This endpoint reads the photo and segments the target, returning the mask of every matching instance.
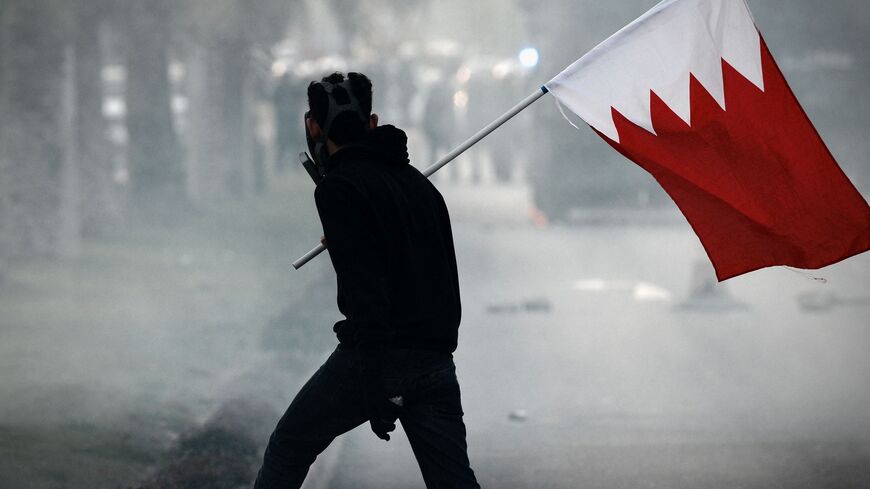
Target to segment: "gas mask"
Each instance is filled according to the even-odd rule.
[[[327,142],[333,123],[338,115],[348,112],[356,114],[363,124],[367,123],[367,119],[358,100],[352,90],[350,80],[345,80],[341,83],[317,82],[322,86],[328,97],[329,104],[325,120],[320,124],[321,130],[319,138],[315,139],[311,136],[307,123],[305,127],[307,144],[314,164],[311,169],[311,161],[304,155],[300,155],[303,165],[317,184],[326,174],[326,163],[329,157]],[[310,111],[305,113],[305,119],[312,117]]]

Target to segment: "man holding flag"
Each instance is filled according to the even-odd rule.
[[[666,0],[600,44],[521,102],[422,173],[427,177],[547,93],[587,122],[608,144],[652,174],[681,210],[704,246],[720,281],[766,267],[783,265],[811,269],[820,268],[870,250],[870,207],[842,171],[793,94],[764,41],[744,0]],[[293,264],[297,269],[324,249],[316,248]],[[324,221],[327,243],[332,244],[329,229]]]
[[[459,385],[452,353],[457,347],[461,310],[457,269],[449,216],[442,195],[409,161],[406,133],[391,125],[379,126],[377,115],[372,113],[372,84],[365,75],[335,73],[308,86],[309,111],[304,117],[310,149],[317,163],[315,199],[338,283],[338,307],[345,318],[333,326],[340,344],[321,367],[300,390],[272,433],[254,489],[300,487],[316,457],[337,437],[367,422],[378,437],[387,441],[400,420],[428,488],[479,488],[468,458]]]

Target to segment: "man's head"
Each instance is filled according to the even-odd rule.
[[[325,137],[332,148],[330,152],[337,148],[360,139],[369,129],[377,126],[377,115],[372,113],[372,83],[364,74],[350,72],[346,76],[338,72],[323,78],[320,82],[310,82],[307,91],[309,110],[306,120],[306,127],[312,140],[321,140]]]

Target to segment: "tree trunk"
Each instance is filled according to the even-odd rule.
[[[171,4],[164,0],[129,2],[127,13],[126,26],[130,41],[127,55],[126,118],[129,139],[128,146],[131,186],[131,203],[138,212],[151,216],[166,217],[185,204],[184,191],[185,187],[181,153],[171,107],[171,89],[168,74],[168,55],[171,30],[170,26]]]
[[[10,251],[10,237],[9,214],[11,190],[10,189],[9,168],[6,151],[6,133],[7,117],[3,116],[0,120],[0,285],[4,280],[7,261]],[[0,114],[8,114],[6,99],[6,90],[9,67],[7,61],[10,53],[8,40],[10,31],[9,18],[9,4],[5,2],[0,2]]]
[[[186,64],[188,75],[186,81],[186,90],[189,102],[188,123],[188,129],[185,135],[186,159],[186,195],[193,205],[199,205],[203,200],[203,196],[209,193],[209,187],[205,181],[209,178],[208,163],[213,158],[209,149],[214,146],[208,142],[213,135],[210,129],[211,112],[205,92],[205,87],[209,77],[207,70],[208,64],[206,60],[207,50],[201,46],[193,46],[189,51]]]
[[[246,102],[245,83],[247,64],[247,45],[241,39],[231,39],[221,43],[217,56],[212,58],[220,65],[216,68],[223,83],[215,85],[220,90],[214,93],[215,101],[222,107],[221,116],[217,121],[220,125],[219,132],[223,135],[222,142],[223,149],[221,152],[226,160],[225,166],[228,170],[225,180],[225,185],[231,197],[240,197],[251,193],[249,163],[246,159],[245,142]]]
[[[251,53],[256,45],[265,49],[284,35],[290,15],[301,10],[300,0],[189,0],[184,11],[188,26],[183,30],[188,36],[187,68],[188,74],[186,90],[189,97],[189,130],[186,134],[187,166],[189,173],[188,192],[194,202],[206,203],[244,196],[265,188],[267,175],[267,158],[257,133],[259,100],[264,95]],[[266,76],[267,67],[260,67],[260,76]]]
[[[113,178],[113,170],[107,138],[107,125],[102,113],[103,94],[101,73],[103,66],[102,46],[100,32],[105,19],[104,11],[106,4],[92,0],[80,0],[78,4],[74,37],[73,41],[76,61],[75,76],[76,107],[74,124],[81,188],[79,204],[83,234],[99,236],[119,226],[122,220],[120,200]]]
[[[256,128],[255,119],[256,97],[254,84],[255,80],[248,58],[249,47],[246,43],[243,47],[242,60],[238,65],[242,68],[241,79],[241,101],[239,109],[241,113],[238,128],[241,141],[241,149],[239,162],[241,171],[241,189],[243,195],[250,195],[256,192],[259,158],[256,153],[256,143],[255,132]]]
[[[195,200],[206,203],[251,194],[254,186],[252,123],[249,113],[251,97],[248,76],[248,44],[240,39],[206,39],[200,41],[192,50],[189,64],[190,72],[188,91],[190,95],[189,169],[192,179],[188,186],[188,190]]]
[[[81,249],[80,179],[78,141],[76,137],[75,123],[77,111],[76,74],[77,70],[74,46],[68,46],[64,48],[63,71],[62,104],[60,108],[61,118],[61,130],[59,135],[62,148],[62,156],[59,193],[60,197],[60,225],[58,235],[58,251],[61,256],[70,257],[79,257]]]
[[[535,205],[551,218],[567,218],[572,207],[583,206],[621,205],[628,206],[643,202],[649,195],[654,203],[665,201],[666,195],[649,175],[632,165],[625,165],[621,156],[599,141],[592,131],[578,132],[563,120],[559,112],[543,106],[532,109],[536,116],[535,139],[540,142],[531,178]],[[538,39],[540,51],[545,54],[537,70],[544,80],[556,75],[590,49],[644,12],[646,2],[639,0],[624,0],[620,2],[599,2],[591,0],[557,0],[551,9],[540,9],[533,0],[523,0],[519,3],[526,11],[531,37]],[[587,27],[578,31],[578,21]],[[560,144],[568,140],[572,144]]]
[[[50,0],[6,0],[3,4],[3,28],[2,93],[3,103],[2,142],[3,180],[0,184],[3,196],[1,205],[3,240],[8,254],[56,254],[58,250],[62,156],[61,135],[62,131],[61,108],[63,100],[63,81],[64,49],[57,2]]]

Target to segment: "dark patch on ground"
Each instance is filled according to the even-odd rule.
[[[263,421],[273,419],[276,414],[269,406],[255,401],[239,399],[226,402],[207,423],[185,435],[164,455],[162,465],[140,486],[158,489],[233,489],[249,485],[253,479],[260,460],[262,441],[267,433]]]
[[[22,481],[32,481],[25,487],[40,488],[79,487],[114,487],[113,481],[129,480],[160,458],[160,448],[158,444],[145,443],[139,438],[94,425],[77,424],[66,426],[14,426],[0,425],[0,488],[19,488]]]

